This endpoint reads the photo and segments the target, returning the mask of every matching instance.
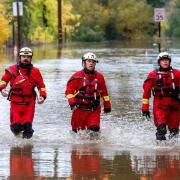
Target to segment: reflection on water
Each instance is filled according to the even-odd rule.
[[[47,87],[48,97],[44,105],[36,105],[36,112],[33,127],[35,131],[32,140],[19,139],[13,136],[9,128],[9,103],[6,99],[1,97],[0,102],[1,111],[0,122],[1,135],[0,138],[0,178],[5,179],[9,177],[11,179],[19,178],[30,179],[93,179],[113,180],[126,179],[171,179],[179,179],[180,159],[179,150],[180,144],[179,137],[176,143],[170,142],[162,144],[157,144],[155,140],[155,130],[152,118],[150,122],[141,118],[141,106],[142,84],[148,73],[154,68],[156,63],[157,49],[153,49],[148,43],[148,54],[145,54],[145,48],[139,44],[136,46],[125,44],[126,45],[115,43],[107,44],[73,44],[60,48],[58,52],[56,46],[52,46],[34,47],[33,64],[41,69]],[[100,63],[97,64],[97,70],[103,73],[106,78],[112,105],[112,113],[107,115],[102,114],[101,129],[101,135],[99,140],[91,140],[83,134],[73,135],[70,131],[70,126],[71,112],[64,94],[66,83],[72,73],[82,68],[80,56],[85,52],[90,50],[94,51],[99,58]],[[2,75],[5,69],[13,60],[8,53],[2,55],[0,73]],[[170,49],[173,54],[172,65],[176,67],[180,67],[180,49]]]
[[[91,144],[86,144],[69,146],[65,146],[66,150],[71,151],[67,153],[62,152],[62,148],[55,148],[54,150],[50,148],[33,148],[31,144],[26,144],[19,146],[11,147],[10,151],[9,160],[9,176],[0,176],[4,179],[23,180],[27,179],[31,180],[38,179],[38,180],[53,179],[53,180],[61,178],[69,180],[93,180],[116,180],[121,179],[134,180],[139,179],[144,180],[146,179],[161,180],[179,179],[180,175],[180,155],[174,153],[166,152],[168,151],[160,152],[156,151],[156,154],[148,156],[149,155],[132,155],[127,152],[118,152],[112,156],[111,149],[105,149],[98,144],[94,143],[89,143]]]
[[[136,156],[132,157],[132,166],[134,171],[143,178],[151,177],[151,179],[156,180],[168,180],[173,179],[178,180],[180,176],[180,156],[179,154],[175,154],[167,155],[166,153],[162,155],[163,154],[159,155],[157,151],[157,153],[156,156],[148,156],[140,157]]]
[[[85,179],[89,180],[94,179],[106,180],[111,179],[125,179],[129,180],[133,179],[146,179],[161,180],[179,179],[180,175],[180,156],[176,154],[171,154],[171,155],[166,152],[162,153],[157,151],[155,155],[145,156],[131,155],[127,152],[123,152],[115,154],[112,156],[107,155],[111,152],[103,151],[98,144],[91,144],[74,145],[71,147],[65,147],[71,149],[70,153],[66,157],[62,158],[62,149],[54,149],[54,151],[51,149],[43,149],[43,151],[35,149],[33,150],[31,145],[26,145],[23,147],[12,147],[10,153],[10,179],[24,180],[25,179],[45,179],[49,177],[53,177],[50,179],[58,179],[58,177],[63,177],[68,180],[81,180]],[[62,164],[65,167],[61,167]]]
[[[132,170],[131,163],[129,157],[129,155],[125,153],[124,154],[113,157],[113,159],[107,159],[102,156],[101,151],[99,151],[98,145],[94,145],[94,148],[90,147],[88,146],[90,145],[78,145],[78,146],[72,148],[71,156],[72,172],[71,179],[78,180],[87,179],[91,180],[92,179],[100,179],[104,180],[113,179],[137,179],[137,177],[133,171]]]
[[[86,178],[91,179],[98,178],[100,175],[100,158],[99,151],[93,150],[92,154],[87,153],[87,155],[85,152],[81,152],[80,150],[73,149],[71,153],[71,157],[72,171],[72,179],[81,179]]]
[[[23,147],[12,147],[10,151],[10,179],[17,180],[22,180],[26,179],[33,180],[35,175],[34,172],[34,166],[32,156],[32,146],[25,146]]]

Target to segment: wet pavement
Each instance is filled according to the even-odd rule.
[[[146,50],[140,46],[128,47],[116,43],[114,44],[87,44],[83,46],[77,46],[73,45],[64,47],[58,53],[54,47],[38,47],[34,48],[34,59],[33,63],[41,70],[47,89],[48,97],[46,101],[43,105],[37,105],[36,110],[33,127],[35,131],[33,138],[29,140],[14,137],[10,131],[9,126],[9,102],[1,96],[0,101],[0,110],[1,114],[0,119],[0,179],[11,179],[15,180],[34,179],[49,179],[96,180],[114,180],[159,179],[180,179],[180,145],[179,138],[175,141],[169,141],[157,144],[155,137],[155,129],[153,123],[153,118],[149,121],[143,119],[141,115],[141,107],[142,85],[149,71],[156,67],[156,62],[157,50],[151,47]],[[112,106],[112,113],[107,115],[102,113],[101,120],[101,133],[99,140],[91,140],[86,132],[81,132],[76,135],[72,134],[70,124],[71,112],[64,94],[66,83],[72,73],[82,68],[80,56],[87,51],[92,51],[96,53],[99,58],[99,62],[96,67],[98,71],[102,72],[106,79]],[[171,50],[172,56],[172,65],[178,69],[180,66],[180,50],[175,48]],[[1,62],[0,73],[2,75],[6,67],[12,63],[11,57],[4,55]]]

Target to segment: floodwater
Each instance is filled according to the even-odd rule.
[[[34,59],[33,63],[41,70],[47,89],[48,97],[46,101],[43,105],[37,105],[36,110],[33,127],[35,131],[33,138],[29,140],[14,137],[10,131],[9,126],[9,103],[4,97],[0,97],[0,179],[25,180],[42,180],[49,179],[54,180],[58,179],[77,180],[151,180],[161,180],[180,179],[180,139],[158,144],[155,139],[155,129],[153,123],[153,117],[149,122],[141,117],[141,107],[142,85],[149,71],[156,67],[156,58],[158,51],[148,43],[147,46],[135,45],[126,45],[119,43],[105,43],[103,44],[84,44],[79,45],[73,44],[64,46],[58,52],[54,46],[34,47]],[[112,106],[112,113],[106,115],[102,113],[101,118],[101,133],[99,140],[91,140],[86,132],[81,132],[75,135],[70,132],[71,128],[70,124],[71,112],[64,94],[66,83],[72,73],[82,68],[80,56],[87,51],[92,51],[96,53],[99,58],[99,62],[96,67],[98,71],[102,72],[106,79]],[[1,60],[0,75],[2,75],[6,67],[13,63],[11,55],[7,55],[8,51],[1,55]],[[180,66],[180,49],[173,47],[170,51],[172,54],[172,65],[178,69]]]

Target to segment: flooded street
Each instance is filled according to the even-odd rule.
[[[0,179],[24,180],[35,179],[40,180],[49,179],[54,180],[58,179],[77,180],[140,180],[180,179],[180,136],[176,142],[169,142],[158,144],[155,139],[155,134],[156,130],[153,123],[152,112],[151,106],[151,121],[144,120],[141,115],[142,85],[148,73],[156,67],[156,57],[158,53],[157,49],[151,47],[147,47],[147,51],[140,46],[130,47],[116,43],[117,44],[88,44],[80,46],[73,45],[64,47],[58,53],[54,47],[35,47],[34,51],[33,64],[41,70],[47,89],[48,97],[45,103],[41,105],[36,105],[36,110],[33,127],[35,131],[32,139],[28,140],[15,137],[12,134],[9,127],[9,102],[1,96],[0,101],[0,165]],[[76,71],[82,69],[82,65],[81,58],[82,54],[89,51],[93,51],[99,58],[99,62],[96,67],[97,70],[103,73],[106,79],[112,106],[112,112],[106,115],[102,113],[101,120],[101,130],[100,139],[96,140],[90,140],[88,134],[81,132],[75,135],[71,133],[71,128],[70,124],[71,116],[71,111],[64,94],[67,80]],[[174,48],[169,51],[172,55],[172,66],[179,69],[180,65],[180,49]],[[0,75],[4,74],[4,69],[12,63],[9,56],[4,55],[1,62]]]

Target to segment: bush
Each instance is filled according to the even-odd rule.
[[[73,37],[74,40],[78,41],[93,42],[99,42],[104,40],[104,32],[102,31],[96,31],[88,27],[79,27],[79,28],[75,30]]]

